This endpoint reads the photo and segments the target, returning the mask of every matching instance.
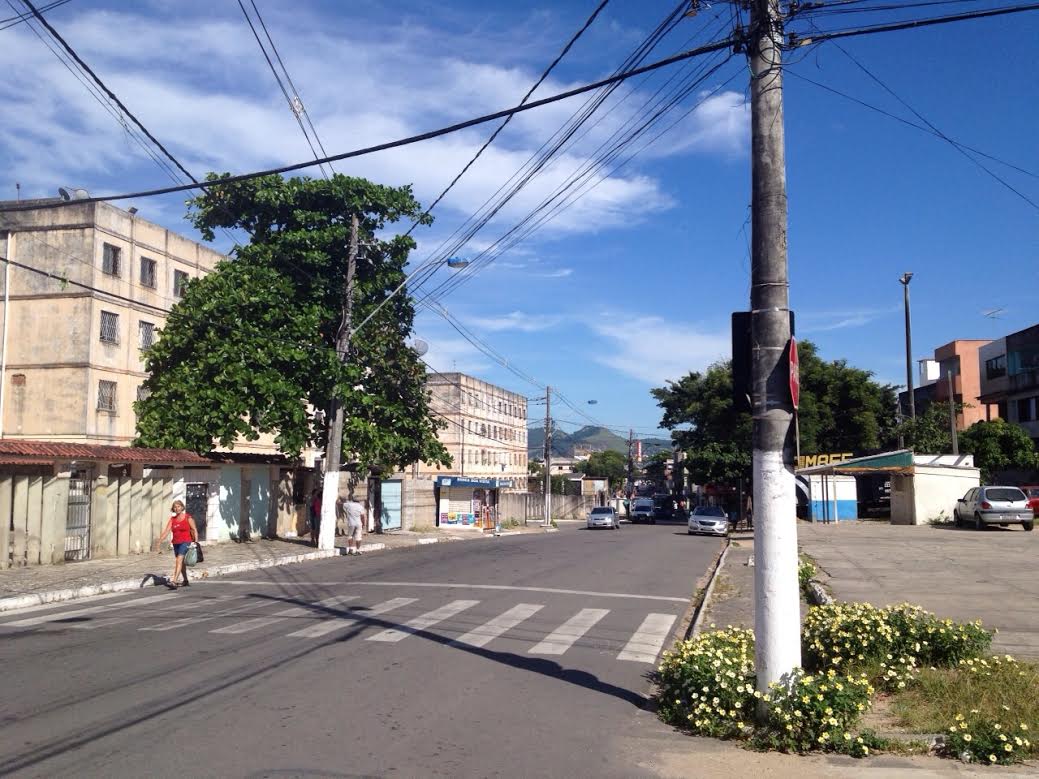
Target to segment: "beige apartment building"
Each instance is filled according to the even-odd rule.
[[[452,466],[445,470],[423,463],[416,465],[412,475],[427,478],[450,474],[475,479],[497,479],[504,489],[525,490],[527,481],[527,400],[524,396],[462,373],[430,373],[427,378],[427,386],[431,393],[431,409],[448,424],[439,433],[439,437],[452,458]]]
[[[224,255],[143,218],[133,209],[127,211],[105,203],[79,203],[72,200],[57,208],[0,213],[0,246],[10,259],[0,311],[2,379],[0,437],[129,446],[135,436],[136,420],[132,404],[140,397],[146,374],[140,353],[156,339],[170,309],[180,298],[186,281],[211,272]],[[241,442],[237,450],[273,453],[270,441]],[[57,200],[22,201],[20,205],[61,202]]]

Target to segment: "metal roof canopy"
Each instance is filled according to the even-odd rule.
[[[891,452],[881,453],[852,459],[837,463],[810,467],[796,470],[798,475],[861,475],[873,473],[913,473],[914,457],[913,452],[907,448]]]

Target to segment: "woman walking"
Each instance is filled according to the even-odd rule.
[[[173,590],[181,586],[180,580],[183,576],[183,586],[188,586],[189,582],[184,561],[184,557],[191,543],[198,541],[198,531],[193,517],[185,511],[185,505],[181,500],[175,500],[170,508],[173,513],[159,538],[160,545],[166,535],[172,532],[172,544],[175,556],[175,565],[172,578],[167,581],[167,585]]]

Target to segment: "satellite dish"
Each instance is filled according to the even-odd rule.
[[[62,200],[67,201],[72,200],[72,196],[71,192],[67,189],[63,187],[58,187],[58,193]]]
[[[429,344],[420,338],[415,338],[411,340],[410,346],[420,357],[427,353],[429,348]]]
[[[67,201],[87,199],[91,196],[87,190],[80,188],[74,188],[58,187],[58,193],[62,200]]]

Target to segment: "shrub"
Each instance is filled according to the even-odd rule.
[[[800,590],[804,594],[810,582],[816,575],[818,571],[813,561],[808,558],[802,556],[799,561],[798,568],[798,578]]]
[[[1010,764],[1022,761],[1031,748],[1029,725],[1025,723],[1004,723],[980,716],[978,710],[971,709],[968,717],[957,713],[954,724],[949,727],[942,751],[949,756],[971,761],[994,764]]]
[[[798,670],[786,684],[774,685],[764,698],[767,708],[766,726],[755,733],[754,741],[758,746],[800,753],[816,750],[841,752],[861,757],[869,754],[869,748],[862,736],[854,734],[854,727],[869,706],[874,690],[866,676],[845,677],[831,669],[822,675],[810,675]]]
[[[804,621],[802,644],[804,666],[814,671],[824,671],[832,668],[845,673],[867,671],[884,689],[903,689],[912,679],[921,665],[950,666],[961,660],[978,657],[990,644],[992,635],[977,622],[963,624],[937,618],[932,614],[909,604],[880,608],[867,603],[835,603],[810,609]]]
[[[725,630],[705,632],[687,641],[678,642],[673,650],[666,652],[659,667],[660,715],[667,722],[706,736],[729,737],[739,735],[745,726],[745,718],[753,717],[754,689],[755,685],[753,631],[729,627]]]

